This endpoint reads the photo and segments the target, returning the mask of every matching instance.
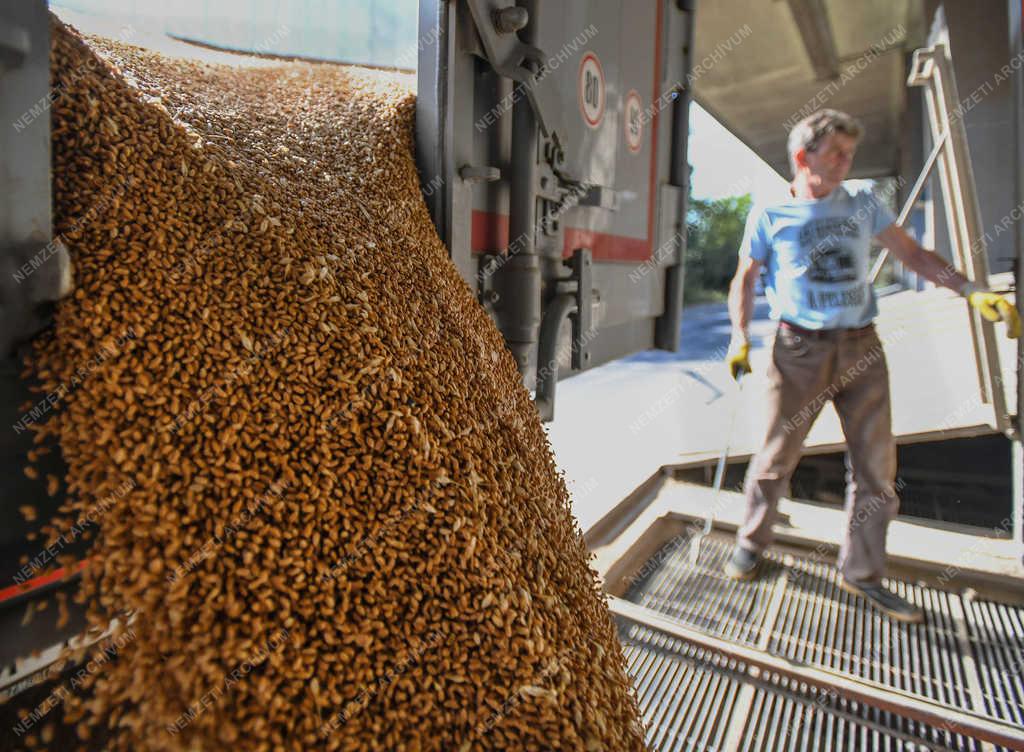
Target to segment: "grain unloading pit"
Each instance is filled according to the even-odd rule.
[[[839,587],[832,541],[816,541],[816,530],[831,522],[820,516],[795,522],[770,558],[764,575],[753,583],[736,582],[723,574],[737,520],[726,514],[693,563],[690,542],[701,526],[686,499],[690,495],[667,479],[659,490],[626,504],[587,536],[611,601],[652,749],[787,749],[918,749],[939,750],[1020,749],[1024,744],[1020,658],[1024,645],[1024,603],[1015,577],[986,570],[978,555],[963,556],[964,537],[940,530],[926,534],[922,545],[931,555],[894,546],[891,583],[905,596],[926,609],[926,621],[920,625],[897,624],[860,603]],[[914,524],[900,522],[893,535],[904,535]]]
[[[818,667],[933,701],[942,720],[930,724],[908,719],[897,712],[848,699],[830,686],[821,688],[767,670],[752,681],[741,661],[729,661],[626,617],[620,620],[620,632],[654,749],[688,749],[686,740],[700,739],[708,748],[769,749],[975,749],[981,744],[968,733],[962,733],[961,709],[974,710],[978,719],[995,718],[1005,733],[1014,734],[1021,724],[1020,679],[1013,667],[1021,644],[1010,636],[1022,633],[1024,604],[950,592],[923,584],[901,585],[908,598],[927,606],[930,616],[926,626],[897,625],[873,612],[839,589],[835,569],[807,550],[780,551],[767,578],[754,586],[731,584],[719,574],[730,550],[728,536],[712,539],[695,567],[687,560],[685,539],[673,538],[654,555],[623,597],[629,602],[706,633],[764,651],[794,665]],[[914,582],[913,570],[895,575]]]

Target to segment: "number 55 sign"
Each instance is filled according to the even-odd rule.
[[[642,146],[643,126],[643,115],[642,104],[639,94],[634,90],[630,90],[626,98],[624,109],[624,127],[627,146],[630,152],[635,153],[639,152]]]

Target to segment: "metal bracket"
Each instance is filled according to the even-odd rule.
[[[28,30],[20,26],[0,27],[0,72],[19,67],[24,61],[31,49],[30,36]]]
[[[570,277],[557,280],[561,289],[548,304],[543,318],[538,346],[538,361],[535,402],[542,421],[553,420],[556,385],[558,378],[558,338],[563,323],[568,316],[571,322],[571,369],[584,370],[591,358],[589,344],[592,334],[591,304],[592,300],[592,252],[588,249],[576,249],[570,258],[562,262],[572,270]]]
[[[542,133],[555,144],[554,164],[563,164],[565,148],[564,135],[566,131],[557,91],[540,85],[546,76],[545,62],[547,57],[542,50],[519,39],[517,32],[525,27],[529,20],[526,9],[515,5],[514,0],[466,0],[486,59],[498,74],[517,82],[525,92]]]
[[[29,339],[52,323],[52,304],[70,293],[73,288],[72,267],[67,247],[57,238],[44,245],[36,243],[0,247],[0,357],[6,357],[16,344]]]
[[[578,202],[578,206],[592,207],[606,209],[612,211],[617,211],[619,207],[619,197],[617,192],[610,187],[597,185],[590,185],[581,196]]]
[[[501,176],[500,169],[492,166],[485,166],[463,165],[459,171],[459,175],[464,181],[473,183],[492,182],[499,180]]]
[[[480,303],[493,317],[493,307],[500,299],[500,295],[494,288],[494,276],[508,258],[496,253],[481,253],[478,259],[477,284],[478,289],[477,296]]]
[[[537,179],[536,192],[537,196],[554,202],[560,202],[568,192],[556,173],[547,162],[541,161],[537,167]]]
[[[546,235],[551,236],[557,233],[562,216],[571,209],[577,207],[599,208],[611,211],[617,211],[619,207],[619,194],[614,189],[604,186],[575,182],[565,182],[546,165],[540,165],[538,171],[540,175],[537,194],[551,203],[540,220],[541,231]]]
[[[588,249],[576,249],[570,258],[562,262],[571,269],[571,279],[575,281],[575,293],[576,311],[571,315],[572,325],[572,345],[571,362],[573,370],[581,370],[587,366],[591,358],[589,346],[592,318],[591,301],[593,286],[592,252]]]

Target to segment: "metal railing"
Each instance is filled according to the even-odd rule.
[[[930,175],[937,167],[955,266],[969,279],[983,286],[988,284],[987,250],[965,128],[956,106],[959,101],[952,62],[946,44],[915,50],[907,85],[924,87],[928,120],[934,145],[897,219],[897,224],[904,226]],[[973,345],[981,402],[992,406],[994,428],[1014,438],[1014,428],[1007,407],[994,326],[965,302]],[[889,256],[888,249],[882,249],[871,271],[870,282],[874,282]]]

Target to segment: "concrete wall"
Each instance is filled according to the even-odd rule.
[[[923,138],[927,124],[924,120],[924,106],[922,89],[907,86],[901,120],[899,151],[899,176],[903,182],[898,193],[897,210],[902,209],[911,192],[927,156]],[[909,215],[904,229],[926,248],[933,248],[935,241],[932,223],[930,196],[930,187],[926,186],[914,209]],[[895,261],[891,260],[896,277],[907,287],[913,289],[922,289],[927,284],[924,280]],[[905,75],[909,75],[912,54],[906,53],[904,63]]]
[[[1006,230],[1006,219],[1022,211],[1017,207],[1016,184],[1020,168],[1016,161],[1013,146],[1015,138],[1013,91],[1013,79],[1024,74],[1016,72],[1007,80],[997,81],[996,74],[1013,57],[1010,49],[1008,4],[997,0],[946,0],[934,17],[929,43],[948,40],[956,74],[959,97],[964,112],[963,119],[972,159],[984,232],[990,233],[987,242],[990,274],[1011,271],[1016,257],[1016,229]],[[932,179],[930,188],[934,203],[936,249],[948,258],[950,253],[938,179]],[[930,138],[922,139],[930,149]]]

